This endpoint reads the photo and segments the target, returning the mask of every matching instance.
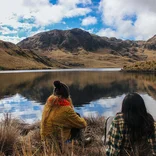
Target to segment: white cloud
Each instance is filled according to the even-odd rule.
[[[31,1],[23,0],[16,0],[16,4],[15,1],[5,0],[4,2],[0,2],[0,24],[8,24],[14,26],[18,25],[18,18],[22,16],[22,17],[26,18],[30,18],[34,17],[36,23],[42,25],[50,24],[59,22],[65,17],[71,17],[85,15],[91,11],[89,8],[85,7],[78,7],[77,4],[87,4],[92,2],[89,0],[69,0],[65,1],[63,0],[59,0],[57,4],[53,5],[47,0],[29,0]],[[75,14],[74,12],[75,10]]]
[[[90,1],[92,0],[58,0],[58,3],[61,5],[65,6],[69,8],[73,8],[76,7],[77,4],[83,4],[84,5],[93,3]]]
[[[97,19],[95,17],[89,16],[85,18],[81,21],[83,22],[80,24],[84,26],[93,25],[97,23]]]
[[[5,27],[0,27],[0,31],[2,34],[3,35],[12,34],[17,33],[17,30],[10,30],[9,28]]]
[[[83,16],[89,13],[90,11],[91,13],[91,9],[87,8],[77,8],[73,9],[69,11],[65,14],[66,17],[70,17]]]
[[[62,0],[58,0],[56,5],[54,5],[49,2],[49,0],[19,0],[13,1],[7,0],[3,1],[1,0],[0,3],[0,26],[5,25],[11,26],[14,29],[22,28],[23,30],[26,29],[30,31],[33,26],[45,26],[49,24],[53,24],[61,22],[63,18],[69,18],[79,16],[83,16],[91,12],[91,11],[92,10],[85,5],[91,4],[91,0],[65,0],[67,1]],[[23,23],[19,22],[20,16],[24,19],[34,19],[34,23]],[[82,8],[79,4],[83,5]]]
[[[0,36],[0,40],[1,40],[14,43],[16,44],[17,43],[24,39],[25,39],[25,37],[21,37],[21,38],[17,36]]]
[[[36,34],[47,31],[51,31],[48,29],[44,30],[46,29],[44,27],[40,27],[37,31],[31,32],[33,31],[30,31],[29,36],[34,36]]]
[[[156,33],[155,29],[156,25],[156,1],[154,0],[130,0],[132,1],[126,0],[119,0],[121,1],[113,0],[101,0],[99,7],[99,8],[102,13],[102,19],[104,23],[108,26],[112,26],[110,27],[114,29],[103,29],[98,32],[99,35],[107,34],[110,35],[115,35],[115,37],[128,38],[134,37],[136,39],[147,39],[151,37]],[[132,17],[136,17],[136,20],[132,19]],[[113,30],[115,29],[116,31]]]
[[[97,35],[102,36],[113,37],[117,37],[118,39],[119,35],[116,31],[115,31],[109,28],[105,28],[107,29],[102,29],[97,32]]]
[[[87,31],[92,34],[94,33],[94,28],[90,29],[84,31]]]

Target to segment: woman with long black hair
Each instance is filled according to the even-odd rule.
[[[156,123],[153,118],[151,114],[148,113],[143,99],[139,94],[135,93],[128,93],[130,94],[126,95],[123,101],[122,106],[121,112],[117,114],[112,122],[108,135],[107,141],[106,144],[106,155],[109,156],[122,156],[120,155],[127,156],[125,155],[134,156],[147,156],[156,155]]]

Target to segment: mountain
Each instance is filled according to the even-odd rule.
[[[120,52],[122,52],[132,47],[133,46],[137,46],[137,43],[133,41],[128,40],[124,41],[120,39],[117,39],[113,37],[112,38],[102,37],[92,34],[89,33],[89,32],[76,28],[75,29],[67,30],[53,30],[45,32],[40,33],[31,37],[25,39],[17,44],[19,46],[22,48],[28,49],[43,50],[56,50],[58,49],[72,52],[76,52],[80,49],[82,49],[86,51],[96,51],[100,49],[104,49],[105,48]]]
[[[12,43],[8,42],[7,42],[0,40],[0,69],[32,69],[36,69],[51,68],[53,65],[53,63],[46,59],[47,58],[41,57],[36,54],[31,50],[26,49],[22,49],[18,46]]]
[[[145,44],[145,48],[151,49],[152,50],[156,50],[156,35],[153,36],[153,37],[148,40],[147,41]]]
[[[122,66],[136,61],[145,60],[149,57],[144,52],[144,47],[145,41],[138,41],[124,40],[118,39],[114,37],[109,38],[107,37],[101,37],[94,34],[91,34],[88,32],[77,28],[69,30],[53,30],[39,33],[31,37],[26,38],[17,44],[20,47],[24,49],[33,49],[38,55],[42,56],[47,57],[51,60],[55,60],[64,65],[70,68],[81,67],[122,67]]]
[[[53,30],[39,33],[31,37],[29,37],[23,40],[16,45],[8,42],[0,41],[0,56],[1,54],[0,63],[0,69],[19,69],[52,68],[92,68],[115,67],[122,67],[129,64],[133,63],[137,61],[151,61],[156,59],[156,35],[147,41],[138,41],[124,40],[118,39],[114,37],[109,38],[107,37],[101,37],[83,30],[76,28],[69,30]]]

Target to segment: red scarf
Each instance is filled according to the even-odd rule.
[[[50,102],[52,104],[63,106],[71,106],[70,102],[67,100],[62,98],[56,97],[58,98],[54,99],[51,97],[49,99],[48,97],[48,102]]]

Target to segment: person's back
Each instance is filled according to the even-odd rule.
[[[156,124],[150,114],[146,112],[146,109],[143,100],[139,94],[135,93],[131,93],[126,96],[124,100],[122,106],[122,112],[117,114],[112,122],[109,133],[108,134],[108,139],[106,145],[106,155],[109,156],[116,156],[120,155],[127,156],[125,155],[136,156],[134,155],[141,156],[145,156],[156,155]]]
[[[69,97],[69,94],[68,87],[64,84],[58,81],[55,81],[54,84],[55,87],[54,94],[49,97],[44,107],[43,114],[42,112],[41,128],[41,132],[40,130],[42,140],[47,140],[45,139],[53,138],[57,140],[61,139],[62,140],[66,141],[66,140],[70,139],[71,135],[71,133],[70,133],[72,128],[85,128],[86,126],[86,121],[82,118],[77,115],[73,108],[73,106]]]
[[[74,111],[70,104],[68,100],[58,98],[57,96],[51,95],[47,101],[47,102],[43,111],[41,129],[41,135],[43,140],[46,137],[56,137],[57,139],[61,137],[64,141],[70,139],[71,133],[70,135],[71,128],[82,128],[86,127],[86,123],[84,119],[79,117]],[[48,112],[49,112],[49,114],[45,121],[45,116],[46,116]],[[66,103],[65,105],[60,104],[61,102]],[[52,103],[52,101],[55,101],[55,103]],[[50,112],[48,111],[50,110]]]

